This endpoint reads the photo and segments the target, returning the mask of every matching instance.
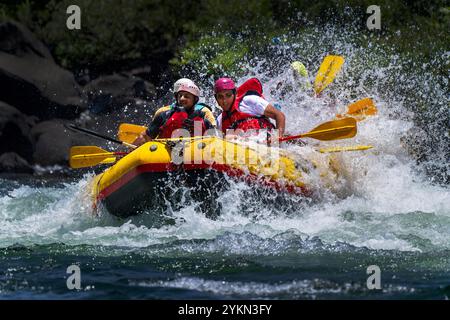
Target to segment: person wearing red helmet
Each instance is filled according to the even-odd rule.
[[[199,103],[200,90],[192,80],[183,78],[174,83],[174,92],[176,103],[161,108],[156,111],[152,121],[147,130],[140,135],[133,143],[138,146],[146,142],[156,138],[164,139],[165,138],[171,138],[175,130],[180,129],[185,129],[189,131],[191,136],[195,133],[194,128],[195,122],[198,122],[201,128],[201,134],[203,134],[209,129],[216,128],[216,122],[210,107],[203,103]]]
[[[215,82],[214,89],[214,94],[217,102],[222,109],[222,113],[217,119],[217,126],[225,135],[228,130],[240,130],[244,131],[266,129],[270,130],[275,128],[279,130],[279,136],[283,136],[285,129],[285,114],[265,100],[262,91],[262,86],[260,82],[257,78],[252,78],[243,83],[241,86],[237,87],[232,79],[228,78],[220,78]],[[269,119],[274,119],[276,123],[275,127]]]

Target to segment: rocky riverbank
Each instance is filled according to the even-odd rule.
[[[156,90],[154,85],[141,76],[150,72],[150,68],[144,66],[125,72],[101,76],[91,80],[88,75],[76,78],[72,72],[59,66],[55,61],[47,47],[31,32],[22,24],[15,22],[0,23],[0,172],[33,173],[36,166],[67,165],[69,150],[72,145],[104,144],[104,142],[69,130],[64,125],[68,123],[73,123],[114,136],[120,121],[132,121],[151,113],[152,108],[147,102],[156,99]],[[136,111],[125,114],[124,109]]]

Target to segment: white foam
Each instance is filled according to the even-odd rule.
[[[371,97],[379,110],[378,114],[358,123],[358,135],[352,139],[323,142],[305,138],[310,147],[282,146],[297,152],[307,153],[317,146],[327,147],[366,144],[373,145],[374,149],[355,152],[345,152],[333,155],[341,173],[323,182],[319,173],[313,172],[306,177],[309,184],[320,190],[318,201],[294,204],[294,213],[242,196],[254,187],[239,183],[231,183],[231,189],[220,196],[225,212],[215,221],[206,218],[193,203],[173,212],[177,224],[155,228],[140,225],[136,222],[121,221],[104,214],[94,218],[90,212],[91,201],[87,193],[88,177],[62,188],[52,188],[21,186],[0,197],[0,246],[4,247],[15,243],[38,244],[60,241],[69,244],[87,244],[111,246],[141,247],[195,239],[220,240],[208,242],[209,250],[223,250],[228,245],[232,252],[261,253],[261,241],[275,239],[264,243],[266,253],[279,252],[276,245],[283,245],[282,234],[291,233],[301,238],[316,237],[325,243],[344,242],[358,247],[409,251],[433,249],[443,250],[450,249],[450,196],[448,187],[433,185],[420,172],[420,168],[402,146],[400,140],[414,125],[411,120],[414,116],[408,109],[409,98],[399,94],[389,81],[405,74],[402,66],[408,62],[391,48],[382,47],[374,43],[370,50],[357,44],[357,34],[332,28],[316,29],[306,34],[299,35],[298,41],[280,46],[274,46],[267,56],[251,61],[247,66],[248,73],[236,81],[240,83],[251,76],[257,76],[262,80],[266,97],[269,101],[280,102],[287,117],[287,132],[293,134],[304,133],[345,111],[347,105],[362,98]],[[307,67],[312,82],[322,59],[327,54],[317,43],[326,44],[330,52],[342,53],[346,60],[343,70],[319,98],[313,96],[312,89],[305,89],[289,70],[290,62],[300,59]],[[438,81],[429,69],[443,60],[437,53],[429,65],[417,66],[418,72],[412,77],[402,79],[403,88],[415,89],[418,96],[427,98],[428,104],[442,104],[442,114],[449,108],[446,82]],[[205,102],[215,106],[214,97],[208,97]],[[225,238],[230,242],[223,242],[221,237],[230,234],[237,236]],[[277,58],[271,62],[270,54]],[[323,162],[328,155],[321,155]],[[281,56],[286,62],[280,63]]]

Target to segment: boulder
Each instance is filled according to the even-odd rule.
[[[156,89],[152,84],[139,77],[123,73],[99,77],[86,85],[83,90],[88,98],[89,110],[96,114],[106,114],[129,107],[138,106],[144,104],[146,100],[154,99],[156,96]]]
[[[27,161],[14,152],[8,152],[0,155],[0,172],[3,173],[33,173],[34,171]]]
[[[407,131],[404,135],[400,137],[400,144],[424,171],[430,178],[430,181],[446,186],[450,184],[449,164],[450,162],[450,153],[448,152],[450,144],[450,140],[447,135],[441,136],[431,133],[434,131],[427,127],[414,126]]]
[[[63,123],[59,121],[44,121],[32,128],[31,133],[34,142],[34,148],[33,159],[34,163],[44,166],[67,163],[71,140],[68,134],[65,133],[65,129]]]
[[[147,65],[148,66],[143,65],[145,66],[138,67],[124,72],[122,73],[126,75],[129,77],[137,77],[145,80],[146,81],[153,82],[153,80],[159,78],[161,75],[158,74],[158,77],[155,77],[155,75],[151,67]]]
[[[33,163],[44,166],[48,166],[57,164],[62,165],[68,165],[68,163],[70,148],[75,145],[98,145],[98,139],[67,129],[65,125],[67,121],[62,119],[53,119],[55,120],[46,121],[39,123],[31,129],[30,135],[34,144]]]
[[[6,23],[0,24],[0,49],[1,51],[18,57],[35,56],[50,60],[54,62],[50,52],[46,46],[35,37],[31,31],[21,24],[16,22],[11,21]]]
[[[414,126],[407,131],[404,135],[400,137],[400,143],[402,147],[406,150],[408,154],[412,157],[419,163],[427,160],[429,151],[432,144],[431,136],[426,132],[422,129],[420,127]]]
[[[72,73],[56,65],[48,50],[27,28],[16,22],[7,22],[0,24],[0,86],[2,90],[1,99],[28,115],[34,115],[42,119],[47,119],[56,117],[73,119],[86,109],[85,98]]]
[[[0,154],[10,152],[14,152],[29,161],[32,159],[33,147],[30,134],[31,127],[36,123],[36,118],[32,117],[28,117],[15,108],[7,104],[0,101]]]

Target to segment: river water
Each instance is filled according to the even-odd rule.
[[[399,58],[387,50],[388,62],[373,62],[382,48],[376,47],[368,54],[366,48],[357,45],[347,36],[341,36],[333,28],[320,39],[324,43],[336,39],[329,51],[343,54],[347,61],[342,73],[320,98],[313,97],[307,87],[301,87],[289,68],[289,62],[299,59],[307,65],[312,80],[325,53],[313,48],[314,36],[305,37],[299,45],[274,45],[269,56],[283,57],[284,64],[278,59],[263,57],[248,66],[250,72],[238,82],[255,74],[263,80],[267,98],[280,101],[288,119],[288,132],[304,132],[344,111],[349,103],[368,96],[374,99],[379,111],[377,115],[358,123],[358,135],[354,139],[331,142],[307,141],[314,146],[337,146],[369,144],[375,148],[365,151],[340,153],[336,155],[345,175],[330,188],[321,190],[319,198],[313,201],[291,197],[288,208],[270,201],[270,192],[262,200],[252,193],[252,186],[233,181],[229,190],[219,197],[225,209],[217,220],[206,219],[196,203],[188,203],[180,209],[167,210],[167,218],[154,218],[151,210],[140,216],[121,221],[105,212],[93,216],[89,194],[89,182],[94,174],[90,173],[74,178],[56,178],[48,172],[40,176],[0,178],[0,299],[297,299],[448,299],[450,295],[450,194],[448,185],[436,183],[399,141],[414,125],[407,100],[392,94],[385,80],[401,72]],[[444,89],[427,84],[434,78],[423,71],[408,83],[426,96],[434,94],[431,104],[440,99],[448,99]],[[81,275],[80,290],[69,290],[67,268],[72,265],[79,266]],[[368,289],[369,266],[377,266],[380,271],[380,289]],[[438,143],[431,161],[448,156]],[[289,54],[299,46],[304,47],[305,56]],[[364,69],[355,63],[364,59]]]

